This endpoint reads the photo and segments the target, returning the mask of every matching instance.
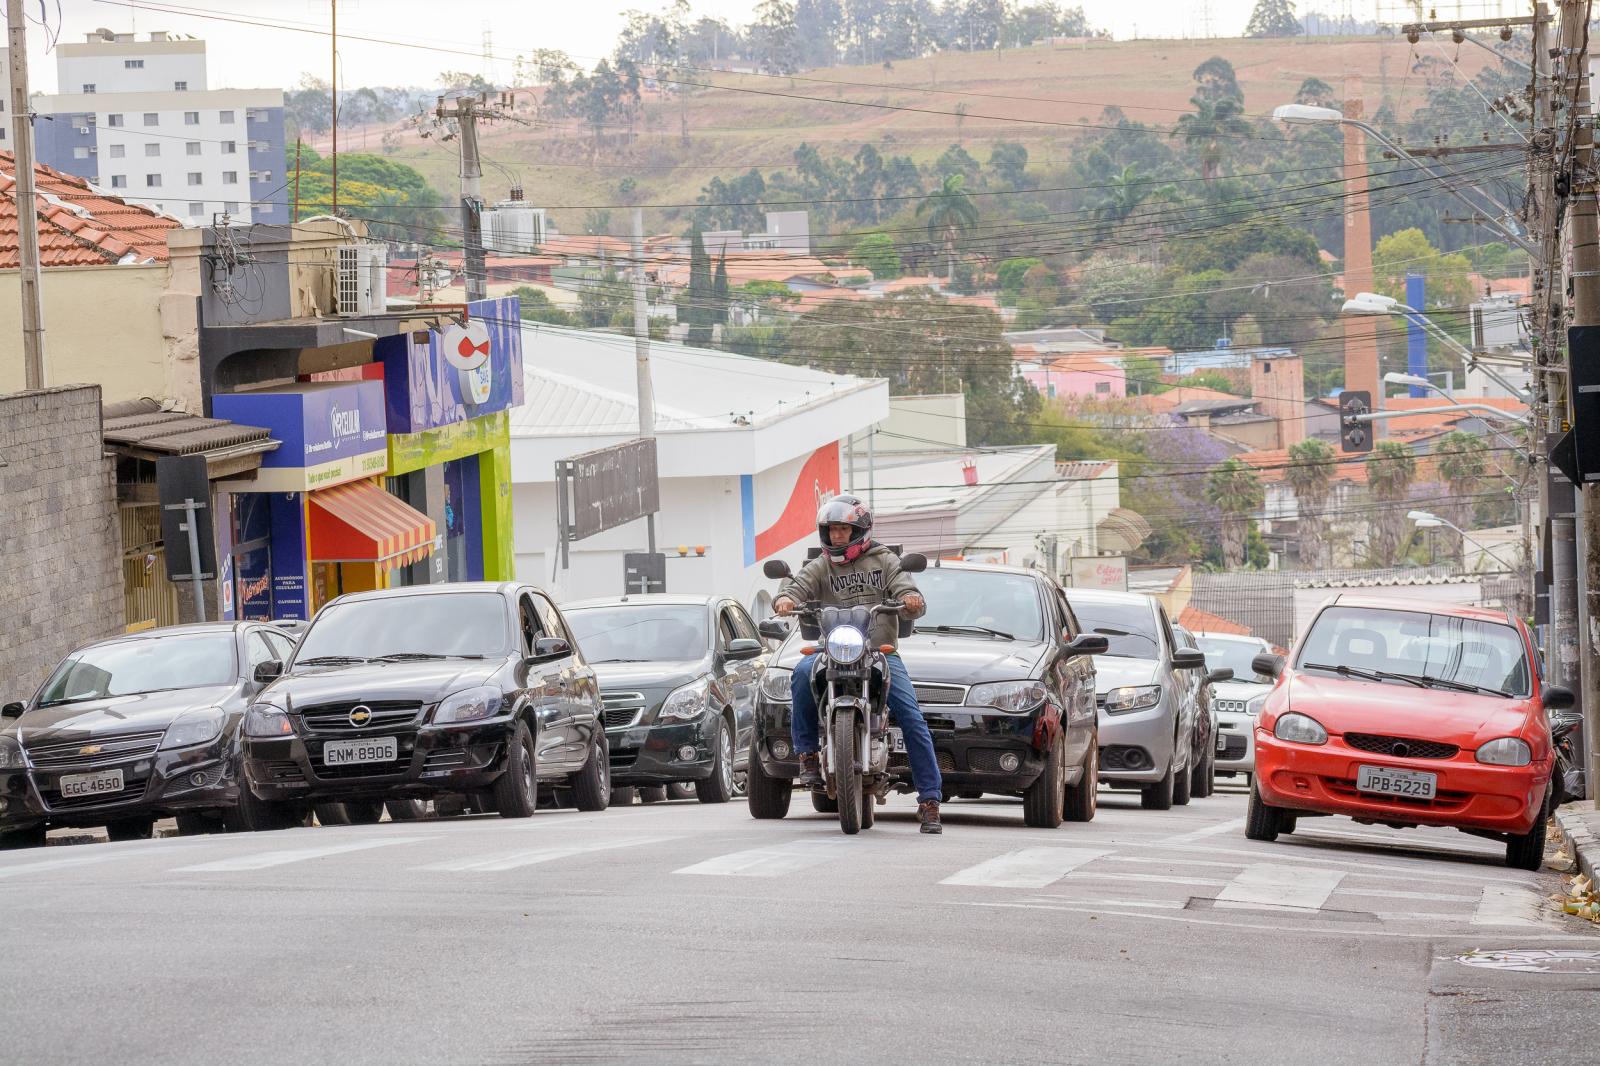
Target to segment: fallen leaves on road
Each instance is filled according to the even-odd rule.
[[[1566,898],[1555,897],[1562,907],[1564,913],[1575,916],[1600,924],[1600,892],[1586,875],[1578,874],[1566,882]]]

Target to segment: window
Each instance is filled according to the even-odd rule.
[[[1397,610],[1331,606],[1321,611],[1300,643],[1296,668],[1301,671],[1346,668],[1361,671],[1382,671],[1483,687],[1508,696],[1527,696],[1530,685],[1528,658],[1520,633],[1510,625],[1419,610]],[[1385,712],[1396,721],[1403,721],[1409,712],[1398,700]],[[1385,683],[1403,679],[1384,679],[1379,677],[1357,679]]]
[[[147,143],[144,147],[144,155],[147,157],[158,157],[161,153],[161,145],[158,143]]]
[[[250,150],[258,152],[265,152],[269,150],[271,146],[269,142],[263,141],[252,141]]]
[[[189,186],[198,186],[203,184],[203,176],[202,172],[189,172],[187,175],[187,182]]]
[[[188,206],[188,213],[192,216],[202,216],[205,212],[205,204],[202,202],[190,202]]]
[[[159,174],[146,174],[146,186],[152,188],[159,188],[162,184],[162,176]]]
[[[222,174],[222,184],[234,185],[238,183],[238,171],[224,171]]]
[[[189,156],[200,156],[202,153],[202,147],[201,142],[186,142],[186,154]]]
[[[111,127],[124,127],[124,115],[117,113],[113,113],[107,115],[107,124]]]
[[[85,94],[94,94],[96,91],[96,85],[93,83],[85,83],[82,87],[82,92]]]
[[[184,123],[187,125],[199,125],[199,112],[194,111],[184,113]]]
[[[251,122],[258,122],[264,120],[264,114],[257,110],[247,110],[247,120]]]
[[[224,211],[231,215],[239,214],[241,206],[240,202],[234,201],[229,201],[224,203]]]
[[[145,64],[143,59],[128,59],[124,61],[124,69],[143,69]]]
[[[124,158],[126,145],[121,144],[113,144],[109,146],[109,154],[111,158]]]
[[[293,637],[271,630],[263,630],[262,634],[269,645],[272,649],[275,659],[281,663],[287,663],[294,651],[295,643]]]
[[[224,110],[219,112],[219,122],[222,124],[233,124],[235,121],[235,112],[231,110]]]
[[[1111,391],[1111,386],[1109,382],[1097,382],[1095,385],[1095,391],[1096,395],[1109,395]]]
[[[112,175],[110,179],[110,187],[115,189],[118,188],[127,188],[127,179],[126,175]]]
[[[86,146],[73,147],[73,157],[76,159],[87,159],[90,153],[90,149]]]
[[[159,113],[143,113],[143,125],[147,127],[159,126]]]
[[[221,144],[221,154],[237,154],[236,142],[232,141],[223,141]]]
[[[188,87],[187,81],[174,81],[174,91],[187,91]]]

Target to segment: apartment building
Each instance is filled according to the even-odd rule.
[[[89,34],[84,43],[58,45],[56,55],[60,93],[36,97],[35,144],[39,162],[90,181],[107,192],[164,213],[190,225],[212,225],[224,215],[234,222],[288,223],[288,182],[284,170],[284,109],[281,89],[208,89],[205,41],[159,31],[143,35],[102,31]]]

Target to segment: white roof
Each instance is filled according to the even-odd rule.
[[[1054,479],[1054,445],[1035,445],[984,450],[944,449],[901,452],[877,451],[873,484],[879,517],[925,510],[959,509],[1008,481]],[[858,444],[855,449],[852,484],[857,493],[864,491],[868,483],[866,451]],[[979,479],[975,486],[965,485],[963,470],[967,462],[975,463]],[[1046,486],[1036,486],[1036,493],[1046,492]],[[1048,463],[1047,469],[1037,469],[1041,463]]]

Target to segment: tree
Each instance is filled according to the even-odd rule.
[[[876,280],[891,280],[900,276],[902,269],[901,258],[892,238],[887,234],[879,232],[865,235],[856,244],[851,255],[852,262],[868,269]]]
[[[726,246],[719,257],[712,284],[712,311],[714,325],[726,325],[729,317],[730,297],[726,258]]]
[[[1212,100],[1198,94],[1190,100],[1197,110],[1192,114],[1186,113],[1180,116],[1171,136],[1181,137],[1197,159],[1202,179],[1208,183],[1214,182],[1219,175],[1224,152],[1222,145],[1224,140],[1246,136],[1252,131],[1250,125],[1243,115],[1243,104],[1238,98],[1226,96]]]
[[[1327,540],[1328,524],[1325,520],[1335,467],[1333,449],[1325,442],[1316,438],[1308,438],[1288,448],[1287,480],[1295,495],[1297,507],[1298,543],[1299,564],[1304,569],[1320,569],[1331,565],[1331,551]]]
[[[1415,458],[1404,444],[1390,440],[1381,440],[1376,443],[1365,463],[1370,493],[1377,506],[1371,525],[1369,556],[1376,565],[1383,567],[1393,566],[1398,561],[1405,531],[1405,514],[1410,489],[1416,473]]]
[[[1265,496],[1263,487],[1255,470],[1243,461],[1235,458],[1226,460],[1210,473],[1206,480],[1206,498],[1221,512],[1221,543],[1223,563],[1228,570],[1240,569],[1245,563],[1248,537],[1254,514],[1263,506]]]
[[[1171,202],[1178,198],[1177,187],[1169,183],[1158,187],[1140,175],[1138,163],[1130,163],[1110,179],[1103,197],[1094,210],[1094,216],[1102,226],[1102,239],[1115,237],[1122,226],[1133,217],[1146,202],[1151,200]]]
[[[689,326],[687,339],[690,345],[708,346],[712,338],[714,286],[710,261],[700,229],[696,228],[691,235],[689,284],[684,297],[686,305],[680,301],[680,316]]]
[[[800,67],[799,47],[797,38],[795,5],[787,0],[763,0],[755,9],[755,21],[749,28],[751,58],[755,60],[765,72],[775,74],[794,74]]]
[[[1450,520],[1458,527],[1465,528],[1471,524],[1475,501],[1480,481],[1487,472],[1488,447],[1482,438],[1459,430],[1454,430],[1441,437],[1434,454],[1438,457],[1439,474],[1446,482],[1450,498],[1446,506]],[[1463,546],[1460,534],[1453,530],[1448,530],[1453,549],[1451,554],[1460,559]]]
[[[613,269],[607,269],[600,278],[590,280],[579,289],[579,301],[578,318],[583,326],[594,329],[607,328],[628,312],[627,282]]]
[[[1192,74],[1197,86],[1197,98],[1214,103],[1230,99],[1242,104],[1243,97],[1238,85],[1235,71],[1231,63],[1221,56],[1213,56],[1199,65]]]
[[[1296,15],[1293,0],[1258,0],[1245,31],[1245,36],[1253,38],[1267,38],[1299,36],[1304,30]]]
[[[965,178],[960,174],[953,174],[944,178],[941,186],[918,204],[916,214],[919,219],[925,216],[930,239],[943,244],[948,254],[948,280],[954,281],[955,273],[957,240],[975,226],[980,218],[978,209],[965,189]]]
[[[990,167],[1006,188],[1014,190],[1028,188],[1033,184],[1026,172],[1029,155],[1027,148],[1019,143],[1002,141],[993,143],[988,162]]]
[[[995,271],[1000,290],[1000,300],[1003,306],[1015,306],[1016,300],[1021,297],[1024,278],[1033,267],[1042,265],[1042,260],[1034,257],[1013,257],[1002,261]]]
[[[579,326],[578,319],[571,313],[555,306],[544,291],[528,286],[521,286],[512,290],[511,294],[520,298],[520,316],[523,320],[539,322],[563,326]]]
[[[1334,108],[1339,106],[1336,89],[1318,77],[1312,76],[1304,79],[1294,98],[1294,103]]]

